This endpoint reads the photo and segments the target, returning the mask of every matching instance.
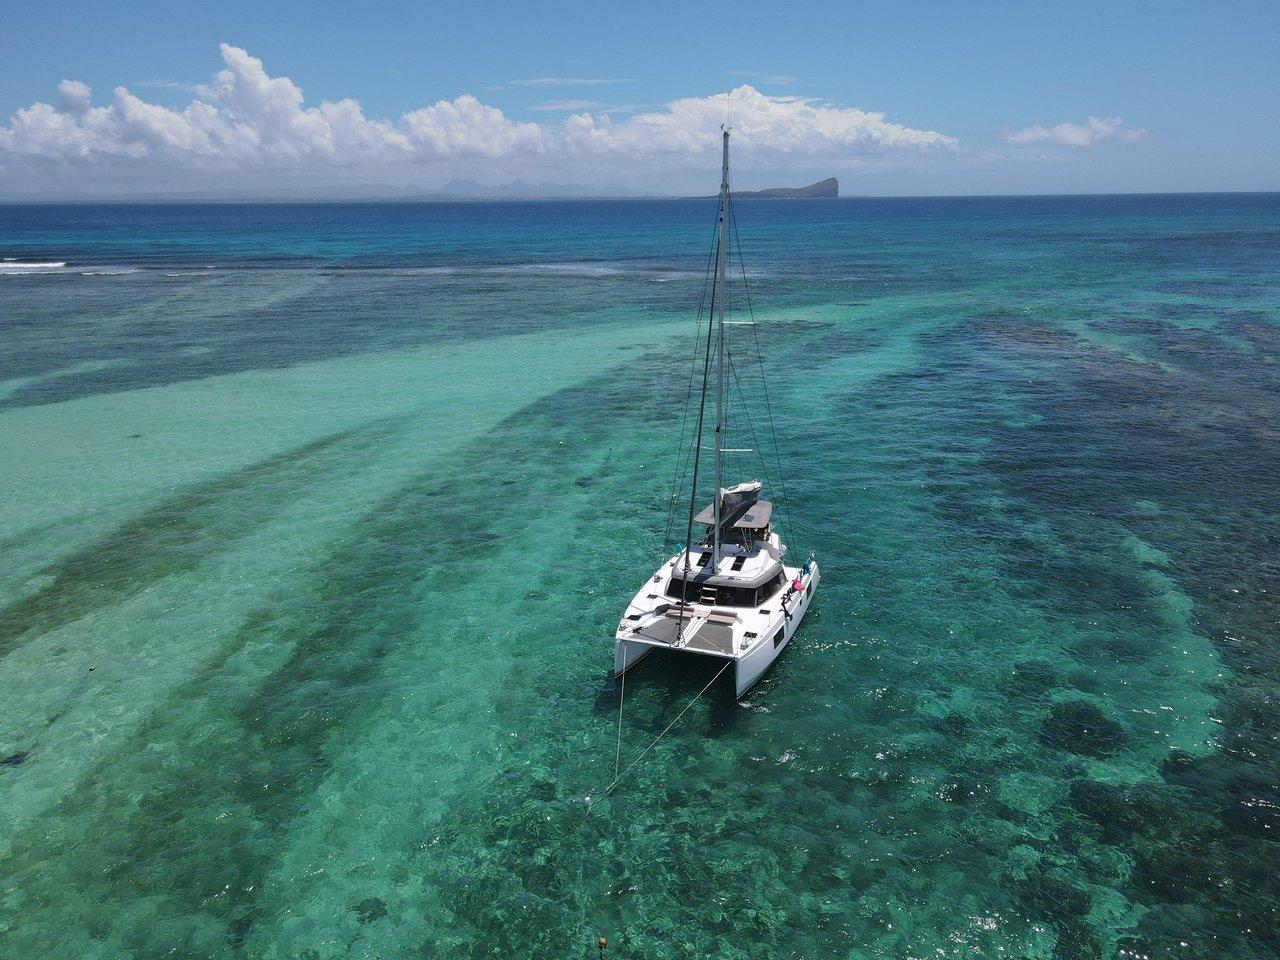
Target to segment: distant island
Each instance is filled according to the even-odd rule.
[[[733,196],[740,198],[803,199],[818,198],[839,198],[839,188],[837,178],[831,177],[804,187],[778,187],[755,191],[735,191]]]

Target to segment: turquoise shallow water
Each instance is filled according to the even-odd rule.
[[[787,471],[795,549],[818,551],[824,584],[795,644],[747,701],[716,685],[612,797],[582,804],[612,777],[617,690],[608,673],[617,614],[659,558],[711,220],[711,202],[0,207],[0,525],[0,955],[19,957],[591,957],[602,933],[613,957],[1274,957],[1280,955],[1277,547],[1280,543],[1280,197],[1239,196],[740,203],[738,213]],[[635,756],[715,673],[715,664],[653,656],[629,679],[622,757]]]

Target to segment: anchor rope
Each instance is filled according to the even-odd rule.
[[[616,775],[614,779],[603,792],[602,796],[608,796],[616,786],[661,740],[683,716],[735,661],[728,658],[725,663],[717,673],[645,749],[621,774]]]
[[[617,732],[615,750],[615,783],[618,776],[618,771],[620,763],[620,752],[623,716],[623,709],[625,698],[625,679],[627,671],[627,641],[623,639],[623,671],[620,679],[621,681],[618,710]]]

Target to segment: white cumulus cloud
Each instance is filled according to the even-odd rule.
[[[670,102],[661,111],[641,113],[618,122],[584,112],[567,119],[561,136],[567,150],[609,154],[703,155],[719,151],[718,137],[708,135],[728,121],[739,148],[749,152],[812,155],[826,154],[852,156],[879,155],[893,151],[956,147],[956,139],[938,132],[916,129],[888,121],[882,113],[838,106],[807,98],[767,96],[750,85],[743,85],[724,95],[681,99]]]
[[[1052,126],[1033,125],[1016,131],[1004,131],[1004,138],[1007,142],[1018,144],[1038,144],[1043,143],[1088,148],[1102,141],[1112,140],[1120,143],[1134,144],[1149,136],[1146,130],[1126,127],[1121,117],[1100,118],[1091,115],[1082,123],[1063,122]]]
[[[225,68],[181,111],[143,101],[124,87],[117,87],[108,106],[92,107],[88,85],[75,81],[62,81],[57,107],[40,102],[16,112],[7,128],[0,128],[0,151],[22,156],[69,160],[106,156],[156,159],[173,163],[243,167],[293,166],[318,163],[339,166],[379,164],[399,160],[430,160],[501,156],[517,150],[541,150],[542,132],[538,125],[513,121],[467,94],[406,113],[396,123],[367,118],[356,100],[323,101],[317,107],[305,107],[302,90],[287,77],[270,77],[259,59],[230,44],[220,46]]]
[[[58,104],[58,110],[64,113],[73,114],[83,113],[90,106],[91,88],[86,84],[79,81],[65,79],[59,83],[58,91],[59,95]]]
[[[88,85],[71,79],[60,83],[55,105],[39,102],[18,110],[0,130],[0,166],[45,171],[104,163],[117,172],[130,169],[213,174],[246,171],[303,172],[318,178],[327,170],[353,170],[378,175],[391,167],[425,163],[443,171],[469,173],[477,162],[496,175],[509,175],[521,165],[556,174],[568,170],[591,175],[604,160],[612,171],[624,166],[671,164],[717,155],[719,125],[730,119],[739,149],[768,158],[817,158],[824,163],[955,148],[954,137],[890,122],[883,114],[806,98],[769,96],[746,84],[725,94],[677,99],[661,108],[633,114],[587,101],[553,101],[538,106],[545,111],[573,111],[569,117],[546,124],[517,121],[468,93],[409,111],[394,119],[370,118],[353,98],[307,105],[302,91],[290,78],[270,75],[260,60],[237,46],[221,44],[222,69],[181,109],[148,102],[120,85],[105,102],[95,106]],[[533,86],[600,85],[600,79],[543,78],[525,83]]]

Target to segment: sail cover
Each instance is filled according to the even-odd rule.
[[[762,487],[761,481],[753,480],[727,488],[722,488],[720,492],[722,517],[727,517],[740,509],[756,502]]]
[[[757,499],[762,487],[761,481],[753,480],[730,487],[721,489],[721,517],[722,529],[733,527],[741,529],[762,529],[769,524],[772,513],[772,504],[767,501],[761,501]],[[707,505],[695,518],[695,522],[710,527],[714,522],[713,505]]]

